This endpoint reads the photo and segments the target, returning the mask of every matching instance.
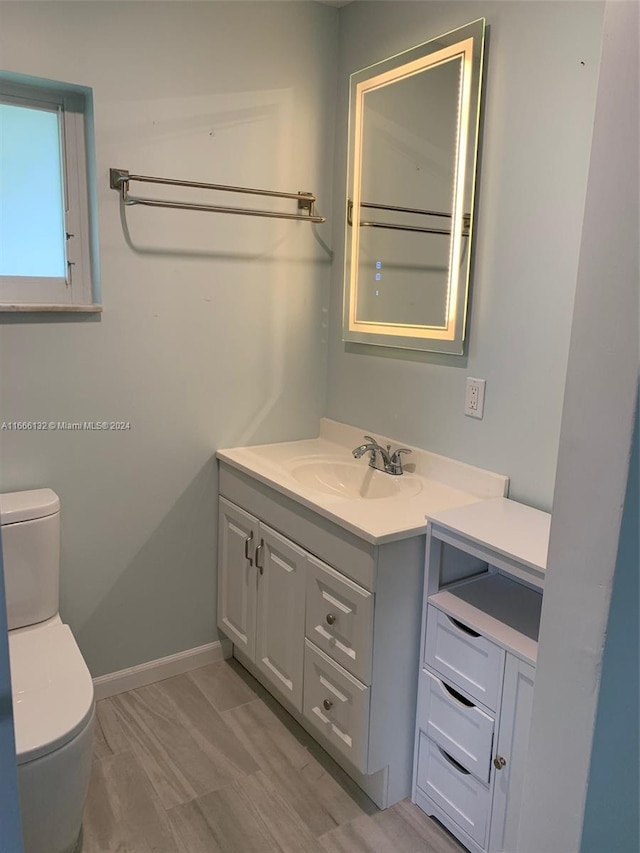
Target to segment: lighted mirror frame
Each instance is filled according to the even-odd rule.
[[[351,75],[350,83],[349,132],[349,155],[346,204],[343,333],[343,341],[462,355],[464,351],[470,274],[470,263],[474,217],[474,205],[484,50],[485,19],[478,20]],[[361,178],[362,174],[364,103],[368,93],[454,60],[461,60],[457,135],[445,318],[444,325],[407,324],[366,320],[357,318],[360,229]],[[425,207],[429,209],[429,202],[425,198]]]

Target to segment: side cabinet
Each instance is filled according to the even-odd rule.
[[[413,802],[440,821],[473,853],[515,853],[523,777],[529,738],[542,593],[540,582],[541,565],[531,570],[527,556],[513,547],[514,535],[504,528],[505,510],[513,509],[504,501],[498,508],[497,542],[510,537],[512,551],[490,546],[492,536],[485,534],[486,541],[478,543],[477,515],[482,512],[487,523],[488,507],[441,514],[428,525],[425,593],[415,741]],[[534,532],[543,536],[536,524],[543,513],[518,505],[516,520],[526,532],[528,520]],[[475,531],[475,536],[465,535],[465,529]]]

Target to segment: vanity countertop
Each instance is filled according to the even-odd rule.
[[[218,450],[217,456],[220,461],[258,480],[375,545],[425,533],[428,515],[439,511],[459,507],[508,494],[509,478],[418,448],[410,448],[413,452],[403,458],[405,473],[398,477],[369,469],[367,456],[354,461],[351,450],[364,442],[365,430],[322,418],[319,437],[304,440]],[[363,497],[341,494],[312,487],[294,475],[306,466],[322,464],[323,460],[350,475],[355,474],[365,490],[374,485],[385,490],[398,488],[398,493],[388,497]],[[382,445],[391,444],[394,450],[401,443],[377,434],[377,441]]]
[[[495,498],[477,504],[434,512],[429,519],[431,523],[499,555],[515,560],[530,570],[534,578],[543,579],[546,569],[551,517],[548,513],[506,498]]]

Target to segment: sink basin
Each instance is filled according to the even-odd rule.
[[[419,493],[422,488],[421,481],[412,474],[392,475],[370,468],[366,461],[355,461],[339,458],[327,457],[315,458],[294,460],[289,467],[290,474],[299,484],[323,493],[353,499],[382,499],[398,497],[410,497]]]

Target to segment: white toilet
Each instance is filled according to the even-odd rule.
[[[94,692],[91,676],[68,625],[63,624],[58,613],[59,588],[60,503],[57,495],[49,488],[0,495],[0,517],[9,636],[9,645],[20,802],[25,853],[71,853],[77,849],[91,768],[94,720]]]

